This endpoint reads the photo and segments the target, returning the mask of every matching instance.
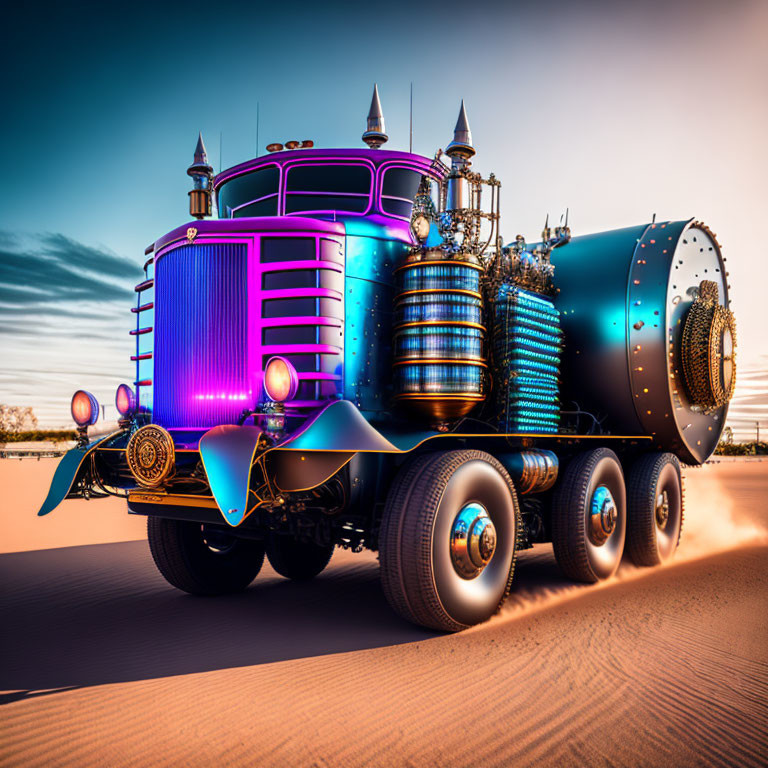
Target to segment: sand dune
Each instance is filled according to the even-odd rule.
[[[0,459],[0,553],[143,539],[146,535],[146,521],[126,514],[126,502],[116,498],[85,500],[71,500],[43,519],[35,516],[47,493],[59,459]]]
[[[329,567],[313,584],[297,585],[278,578],[268,567],[244,595],[212,600],[192,598],[171,590],[154,571],[144,541],[7,554],[0,557],[3,614],[0,749],[1,765],[352,765],[764,765],[768,754],[768,547],[764,533],[768,517],[768,463],[713,465],[688,473],[687,530],[675,565],[651,570],[623,566],[618,578],[600,588],[575,586],[561,578],[547,544],[522,555],[514,592],[502,613],[486,624],[455,636],[442,636],[410,626],[392,615],[379,588],[375,556],[337,551]]]

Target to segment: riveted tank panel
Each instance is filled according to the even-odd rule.
[[[659,449],[673,452],[687,463],[699,464],[706,460],[716,446],[723,428],[728,405],[721,396],[719,407],[702,406],[684,382],[684,367],[690,367],[690,351],[683,352],[683,329],[693,306],[702,300],[702,283],[714,283],[704,293],[714,291],[721,314],[730,318],[727,281],[719,246],[711,231],[698,221],[684,221],[655,223],[575,238],[552,253],[564,339],[562,386],[563,410],[578,408],[592,412],[601,422],[603,429],[612,434],[650,434],[656,438]],[[712,325],[715,337],[704,352],[713,378],[725,376],[722,358],[729,360],[727,391],[732,391],[733,362],[731,322]],[[707,314],[695,311],[692,317]]]

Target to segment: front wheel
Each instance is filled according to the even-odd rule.
[[[552,516],[552,536],[554,552],[559,566],[565,575],[577,581],[592,583],[609,578],[618,570],[624,549],[626,530],[626,493],[622,469],[616,454],[608,448],[600,448],[579,454],[568,464],[553,499]]]
[[[518,503],[510,478],[501,464],[489,454],[475,450],[457,450],[422,455],[405,466],[395,480],[388,494],[379,537],[381,576],[384,593],[393,609],[410,622],[443,631],[457,631],[486,620],[499,608],[510,590],[516,553],[517,536],[521,526]]]
[[[148,537],[151,554],[159,571],[169,584],[190,594],[212,596],[244,591],[258,574],[262,566],[265,552],[263,542],[235,537],[225,529],[193,522],[154,517],[150,516],[148,520]]]

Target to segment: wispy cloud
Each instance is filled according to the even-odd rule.
[[[67,314],[67,303],[89,301],[130,301],[133,294],[131,283],[141,280],[141,265],[107,249],[93,248],[59,234],[41,234],[29,241],[23,241],[7,232],[0,230],[0,317],[35,312]]]
[[[33,406],[42,424],[57,426],[68,422],[68,404],[71,392],[80,387],[90,388],[100,399],[110,403],[117,382],[130,379],[132,368],[129,358],[133,346],[128,332],[134,320],[128,309],[136,302],[132,286],[142,278],[141,265],[105,248],[95,248],[59,234],[23,236],[0,229],[0,335],[4,356],[0,380],[0,401]]]
[[[768,434],[768,355],[759,355],[754,363],[740,364],[737,369],[737,381],[735,394],[730,406],[727,421],[733,430],[736,440],[754,440],[756,432],[756,423],[759,422],[765,434]]]

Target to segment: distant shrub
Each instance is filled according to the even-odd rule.
[[[748,443],[734,443],[720,442],[715,451],[716,455],[734,456],[745,455],[768,455],[768,444],[762,441],[758,443],[753,441]]]
[[[747,445],[720,442],[714,452],[717,455],[747,455]]]
[[[77,434],[75,430],[68,430],[64,431],[56,430],[31,430],[15,432],[0,431],[0,443],[33,442],[47,441],[54,442],[59,442],[72,441],[77,439]]]

